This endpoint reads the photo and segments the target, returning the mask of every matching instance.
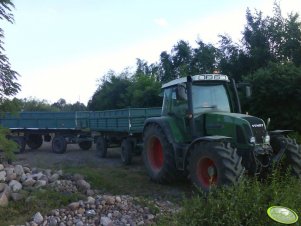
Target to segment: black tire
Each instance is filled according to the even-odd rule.
[[[66,152],[67,144],[67,143],[64,137],[62,136],[55,136],[52,141],[52,150],[54,153],[61,154]]]
[[[133,142],[129,139],[127,138],[123,140],[121,144],[121,159],[123,164],[126,165],[130,165],[132,161],[133,146]]]
[[[300,145],[297,144],[295,139],[293,140],[289,138],[287,138],[287,147],[286,154],[289,163],[292,168],[293,174],[297,176],[300,180],[301,178],[301,149]]]
[[[29,134],[27,138],[27,143],[26,143],[31,150],[33,150],[37,149],[41,147],[43,143],[43,140],[42,135],[36,134]]]
[[[235,149],[231,148],[230,145],[225,146],[223,143],[209,142],[203,142],[195,145],[190,156],[188,167],[190,178],[193,184],[198,188],[206,192],[210,191],[211,188],[217,186],[229,185],[237,183],[241,179],[244,169],[241,163],[241,157],[238,156]]]
[[[301,150],[300,145],[297,144],[295,140],[290,138],[283,135],[280,135],[276,136],[272,136],[271,139],[271,145],[273,149],[273,151],[277,153],[280,149],[281,147],[285,148],[286,162],[284,162],[284,163],[286,167],[290,166],[292,170],[293,175],[297,176],[300,180],[301,178]]]
[[[107,143],[104,137],[101,136],[97,138],[96,143],[96,155],[101,158],[105,158],[107,155]]]
[[[79,147],[83,150],[87,150],[91,149],[92,145],[92,141],[83,141],[79,143],[78,142]]]
[[[168,183],[174,181],[176,178],[177,171],[176,168],[173,148],[160,126],[156,124],[151,124],[145,128],[143,140],[144,140],[143,157],[144,163],[149,176],[154,181],[160,183]]]
[[[13,152],[17,154],[22,153],[26,150],[25,149],[26,144],[25,139],[24,137],[14,136],[9,138],[11,139],[10,140],[14,141],[18,146],[18,148]]]

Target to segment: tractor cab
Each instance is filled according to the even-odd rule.
[[[179,128],[181,128],[182,132],[191,136],[186,138],[190,140],[194,137],[198,137],[208,135],[202,125],[204,121],[206,114],[212,112],[235,113],[240,113],[241,111],[236,88],[235,83],[229,80],[228,76],[219,74],[206,74],[202,75],[196,75],[191,77],[179,78],[163,85],[164,94],[162,110],[162,116],[174,116],[177,120]]]

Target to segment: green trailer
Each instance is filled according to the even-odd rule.
[[[132,156],[136,154],[140,154],[142,150],[142,135],[144,126],[144,122],[149,118],[161,116],[162,107],[157,107],[155,108],[130,108],[115,110],[98,111],[94,112],[90,112],[89,125],[91,130],[93,134],[94,140],[96,144],[96,150],[98,157],[105,158],[107,154],[107,148],[115,146],[121,146],[121,159],[124,164],[131,164]]]
[[[161,116],[161,108],[127,108],[123,109],[100,111],[66,112],[34,112],[2,113],[0,116],[0,126],[9,128],[10,132],[9,139],[13,140],[19,144],[19,151],[24,152],[26,145],[31,149],[37,149],[42,145],[43,141],[52,142],[52,150],[56,153],[65,153],[68,144],[78,144],[81,149],[86,150],[91,149],[94,140],[96,144],[97,155],[101,157],[106,157],[108,147],[119,145],[122,151],[121,153],[122,161],[126,164],[130,164],[132,154],[140,151],[139,146],[142,142],[142,134],[144,123],[147,118]]]
[[[24,152],[26,145],[31,149],[37,149],[42,145],[43,141],[49,142],[52,141],[52,150],[56,153],[65,153],[68,144],[73,143],[79,144],[80,148],[86,150],[91,148],[93,139],[91,137],[91,133],[89,127],[89,112],[20,112],[18,113],[2,113],[0,117],[0,125],[10,130],[8,138],[15,141],[19,146],[19,152]]]

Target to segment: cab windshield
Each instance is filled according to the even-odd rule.
[[[192,87],[192,96],[193,102],[194,114],[200,114],[206,111],[215,110],[227,112],[231,112],[230,107],[228,95],[224,85],[220,84],[206,84],[208,85],[200,84],[193,84]]]

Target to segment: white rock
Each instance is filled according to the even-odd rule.
[[[0,207],[6,207],[8,204],[8,199],[5,193],[6,192],[2,192],[0,195]]]
[[[47,185],[47,181],[43,180],[38,180],[35,185],[36,189],[37,188],[43,187]]]
[[[4,168],[3,164],[0,164],[0,171],[4,169]]]
[[[60,174],[56,174],[56,173],[52,175],[49,179],[50,182],[54,182],[58,180],[60,176],[58,175]]]
[[[40,212],[37,212],[33,217],[33,221],[37,224],[39,224],[43,222],[43,217]]]
[[[58,170],[56,173],[60,176],[64,175],[63,174],[63,171],[62,170]]]
[[[113,223],[111,219],[107,217],[101,217],[100,222],[101,225],[106,226],[113,226]]]
[[[85,192],[90,189],[90,187],[91,187],[89,183],[84,180],[78,180],[76,183],[78,188],[80,189],[78,190],[85,191]]]
[[[20,181],[23,182],[27,179],[27,177],[25,173],[23,173],[20,178]]]
[[[20,176],[24,174],[24,171],[22,166],[20,165],[16,165],[14,168],[14,170],[18,177],[19,176]]]
[[[19,182],[15,180],[11,180],[13,181],[10,181],[9,186],[13,192],[17,192],[21,190],[22,188],[22,184]]]
[[[0,171],[0,182],[4,182],[6,179],[6,171]]]
[[[30,179],[25,180],[23,183],[24,186],[28,187],[32,187],[36,182],[37,181],[32,178],[28,178]]]
[[[26,173],[30,173],[31,171],[29,167],[23,167],[24,172]]]
[[[37,180],[41,179],[41,178],[44,174],[41,172],[34,174],[32,176],[33,179]]]
[[[87,203],[92,204],[96,203],[95,202],[95,199],[93,197],[89,196],[87,199]]]
[[[11,193],[11,197],[13,200],[14,201],[18,201],[24,198],[24,194],[18,193]]]

